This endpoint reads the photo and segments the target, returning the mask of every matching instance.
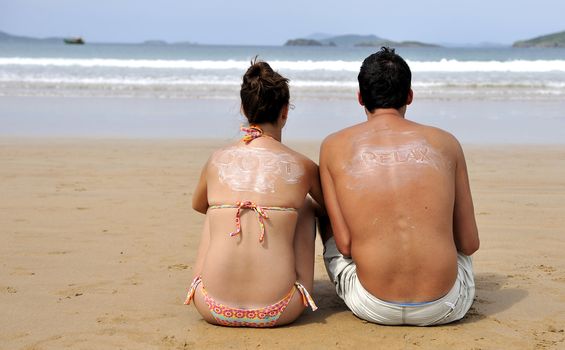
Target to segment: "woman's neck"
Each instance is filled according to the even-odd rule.
[[[265,123],[261,124],[252,124],[259,127],[263,132],[263,136],[271,137],[272,138],[280,142],[281,142],[282,138],[282,128],[279,127],[270,123]]]

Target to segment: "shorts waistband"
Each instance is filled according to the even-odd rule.
[[[373,295],[364,288],[359,279],[357,279],[356,282],[359,288],[366,296],[374,302],[383,305],[391,307],[400,307],[415,308],[432,306],[436,304],[443,303],[451,303],[452,300],[457,300],[461,286],[459,280],[456,279],[453,286],[449,292],[441,297],[437,299],[430,301],[409,303],[411,302],[399,302],[387,301],[380,299]]]

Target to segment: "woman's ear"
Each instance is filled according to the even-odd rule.
[[[279,118],[280,122],[282,123],[280,127],[284,127],[286,123],[288,116],[289,106],[288,104],[284,106],[283,106],[280,113]]]

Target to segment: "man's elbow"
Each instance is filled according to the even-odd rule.
[[[351,252],[349,248],[339,249],[338,247],[339,252],[346,258],[351,258]]]
[[[479,249],[480,245],[480,241],[477,237],[477,239],[467,243],[459,247],[459,251],[464,254],[468,256],[472,255],[473,254]]]
[[[350,258],[351,256],[351,248],[349,243],[345,243],[339,242],[336,240],[336,246],[339,252],[345,257]]]

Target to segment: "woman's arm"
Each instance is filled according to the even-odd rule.
[[[192,205],[193,209],[203,214],[205,214],[209,206],[207,192],[207,179],[208,161],[203,168],[200,177],[199,181],[197,185],[193,194],[192,201]]]
[[[325,205],[320,179],[319,169],[318,165],[313,162],[314,161],[309,160],[310,164],[310,168],[311,180],[309,193],[312,198],[316,202],[315,211],[316,217],[326,216],[327,214],[325,209]]]
[[[209,217],[206,215],[202,232],[199,246],[196,259],[193,268],[193,278],[200,276],[205,260],[207,253],[210,241]]]

